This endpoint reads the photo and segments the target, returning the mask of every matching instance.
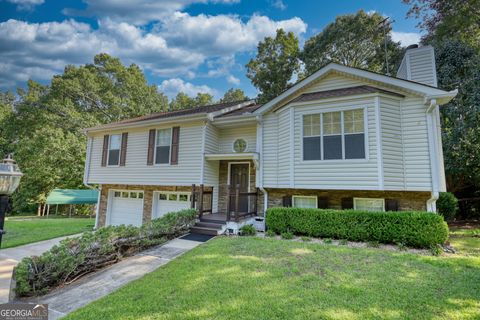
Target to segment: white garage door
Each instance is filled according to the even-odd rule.
[[[142,224],[143,208],[143,192],[139,191],[113,191],[112,198],[111,196],[112,202],[109,211],[109,225],[128,225],[139,226]]]
[[[170,212],[174,212],[190,208],[191,205],[190,200],[190,193],[186,192],[159,192],[155,194],[154,218],[158,218]]]

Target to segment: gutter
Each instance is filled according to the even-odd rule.
[[[99,214],[99,210],[101,195],[101,187],[97,188],[91,185],[89,185],[87,181],[88,179],[90,169],[90,165],[91,155],[93,143],[93,138],[89,137],[86,138],[88,139],[87,146],[86,159],[84,176],[83,183],[84,186],[90,189],[98,191],[98,195],[97,202],[95,216],[95,222],[94,229],[97,229],[98,225]]]
[[[430,103],[426,111],[427,131],[428,137],[428,141],[430,160],[430,164],[432,184],[432,188],[431,197],[426,201],[427,211],[432,212],[436,212],[436,202],[439,197],[439,182],[440,168],[439,163],[437,146],[436,141],[437,141],[436,132],[435,119],[433,116],[435,109],[438,105],[436,99],[430,99]]]

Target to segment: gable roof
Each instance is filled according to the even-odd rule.
[[[303,102],[322,99],[329,98],[345,96],[358,94],[379,93],[400,97],[405,97],[402,95],[397,93],[367,85],[363,85],[361,86],[351,87],[329,90],[310,93],[305,93],[301,95],[290,101],[291,102]]]
[[[412,81],[385,75],[366,70],[346,66],[331,62],[308,77],[298,82],[278,96],[266,103],[255,111],[254,114],[263,114],[279,103],[285,100],[290,96],[309,85],[316,80],[332,72],[336,72],[342,74],[346,74],[384,84],[388,86],[416,93],[422,95],[427,99],[439,99],[438,104],[443,104],[448,102],[457,94],[458,90],[446,91],[427,85]]]
[[[124,120],[85,129],[85,132],[94,131],[100,131],[108,129],[127,127],[137,125],[143,123],[149,123],[156,120],[160,121],[164,119],[183,117],[188,117],[198,115],[203,115],[212,114],[215,116],[220,116],[224,114],[238,110],[242,110],[256,104],[253,100],[245,100],[243,101],[239,101],[206,105],[188,109],[164,112],[159,112]]]

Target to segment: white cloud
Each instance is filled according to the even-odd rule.
[[[407,46],[413,44],[418,44],[420,41],[421,36],[419,33],[399,32],[392,31],[392,40],[397,42],[401,42],[402,46]]]
[[[6,1],[17,5],[17,10],[26,11],[32,10],[35,6],[39,5],[44,3],[44,0],[8,0]]]
[[[144,24],[153,21],[159,21],[168,15],[183,9],[192,4],[197,3],[221,3],[230,4],[239,2],[241,0],[83,0],[87,5],[86,9],[82,10],[67,8],[62,11],[66,14],[73,16],[95,16],[99,18],[108,18],[112,20],[130,23],[138,25]]]
[[[281,0],[273,0],[272,5],[276,8],[282,10],[282,11],[286,9],[287,7],[283,1]]]
[[[227,77],[235,63],[235,54],[248,52],[255,48],[256,44],[266,36],[274,35],[277,27],[300,34],[306,31],[306,25],[299,17],[275,22],[268,17],[255,15],[245,22],[234,16],[221,15],[217,16],[208,16],[204,15],[194,16],[178,12],[149,31],[125,22],[120,23],[109,18],[98,20],[98,29],[94,29],[88,24],[70,20],[59,22],[32,23],[10,19],[0,23],[0,88],[11,89],[31,78],[38,80],[46,80],[56,73],[60,73],[67,64],[83,64],[91,62],[94,55],[103,52],[121,58],[124,64],[137,63],[141,68],[159,76],[176,78],[182,76],[192,78],[200,65],[208,61],[216,61],[209,66],[208,76],[216,77],[223,76]]]
[[[197,95],[197,93],[207,93],[216,96],[218,92],[206,85],[195,85],[189,82],[185,82],[185,81],[179,78],[171,78],[173,79],[164,80],[158,87],[160,91],[161,91],[170,98],[174,98],[180,91],[188,95],[193,97]]]
[[[234,85],[239,85],[241,80],[236,77],[232,75],[228,75],[227,78],[227,82]]]
[[[286,20],[278,21],[274,21],[265,16],[254,15],[245,23],[238,16],[224,15],[210,16],[202,14],[196,16],[192,16],[187,13],[178,12],[165,19],[162,24],[157,26],[157,32],[165,37],[173,45],[198,51],[208,55],[230,55],[236,52],[243,51],[248,51],[254,48],[260,40],[267,36],[274,36],[277,29],[281,28],[288,32],[291,31],[297,34],[301,34],[305,32],[307,27],[306,23],[301,19],[297,17]]]

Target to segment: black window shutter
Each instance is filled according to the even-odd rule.
[[[109,144],[109,135],[104,135],[103,145],[102,156],[101,166],[104,167],[107,165],[108,152]]]
[[[328,197],[318,197],[317,202],[317,207],[320,209],[327,209],[329,206],[329,201]]]
[[[292,207],[292,197],[289,195],[285,195],[287,196],[283,196],[282,200],[283,202],[283,207]]]
[[[343,211],[344,210],[347,209],[353,209],[354,207],[353,202],[353,198],[342,198],[341,202]]]
[[[127,149],[128,133],[122,133],[121,142],[121,148],[119,165],[121,166],[125,166],[126,160]]]
[[[151,129],[149,132],[148,148],[147,159],[147,165],[153,165],[154,157],[155,139],[156,131],[155,129]]]
[[[179,143],[179,135],[180,127],[173,127],[172,130],[172,136],[171,151],[171,155],[170,164],[173,165],[177,165],[178,163]]]
[[[385,210],[388,211],[399,211],[399,207],[398,200],[392,199],[386,199],[385,202]]]

